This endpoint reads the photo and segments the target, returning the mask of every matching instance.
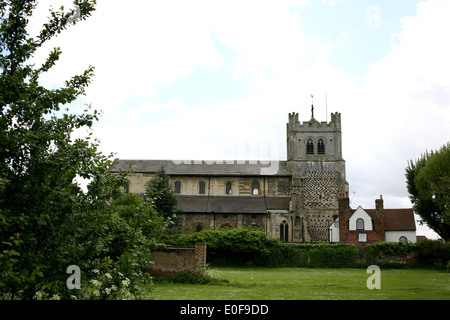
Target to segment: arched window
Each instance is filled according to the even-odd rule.
[[[306,151],[307,155],[313,155],[314,153],[314,143],[312,139],[308,139],[307,142],[306,147]]]
[[[258,195],[259,193],[259,183],[256,181],[254,181],[252,185],[252,194],[254,195]]]
[[[177,194],[181,193],[181,183],[182,182],[176,181],[174,186],[175,192],[175,193],[179,193]]]
[[[318,142],[317,147],[317,151],[319,155],[324,155],[325,153],[325,143],[323,139],[319,139]]]
[[[356,229],[359,230],[364,230],[364,220],[362,218],[358,218],[356,221]]]
[[[407,242],[408,241],[407,237],[403,236],[402,235],[399,239],[399,242]]]
[[[193,228],[195,232],[199,232],[204,228],[203,224],[199,223],[195,224]]]
[[[283,242],[288,242],[289,240],[289,228],[287,222],[284,220],[280,225],[280,240]]]
[[[253,228],[258,230],[262,230],[260,226],[257,224],[256,223],[252,223],[250,226],[250,228]]]
[[[232,192],[232,186],[231,182],[227,182],[226,187],[226,194],[231,194]]]
[[[205,194],[205,184],[203,181],[199,183],[199,194]]]

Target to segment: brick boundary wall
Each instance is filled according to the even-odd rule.
[[[153,263],[148,266],[146,271],[151,275],[156,276],[168,276],[185,271],[190,271],[196,273],[202,273],[206,268],[206,243],[196,243],[195,247],[181,246],[174,246],[168,247],[162,250],[156,250],[151,252],[151,259]]]
[[[361,247],[358,248],[360,252],[360,256],[357,260],[358,263],[388,264],[410,264],[433,265],[437,267],[441,268],[445,267],[448,262],[444,259],[436,258],[425,258],[418,255],[416,251],[406,252],[408,253],[388,254],[380,250],[376,255],[369,257],[368,255],[368,251]]]

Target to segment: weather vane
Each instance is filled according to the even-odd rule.
[[[312,102],[311,108],[312,118],[314,118],[314,114],[313,99],[313,94],[311,94]]]

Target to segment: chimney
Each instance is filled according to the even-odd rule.
[[[385,240],[384,215],[384,209],[382,195],[380,195],[380,199],[376,199],[375,202],[376,214],[374,224],[374,231],[380,235],[382,238],[384,242]]]
[[[339,241],[342,242],[346,243],[348,239],[348,223],[350,216],[350,209],[349,202],[348,193],[343,193],[345,194],[339,194],[338,204],[339,206]]]

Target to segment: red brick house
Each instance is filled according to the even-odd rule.
[[[403,241],[416,242],[416,229],[413,208],[399,209],[384,209],[382,196],[375,200],[375,209],[364,209],[360,206],[356,209],[350,209],[348,194],[341,194],[339,200],[339,215],[334,221],[329,229],[331,242],[335,242],[352,243],[356,245],[362,245],[379,241],[398,242]]]

